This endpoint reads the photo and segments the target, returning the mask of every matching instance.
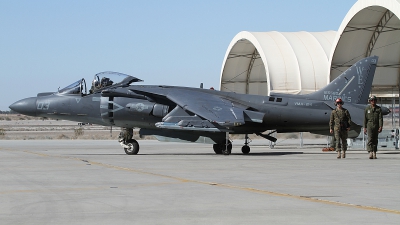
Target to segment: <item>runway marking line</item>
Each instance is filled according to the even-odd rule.
[[[229,188],[242,190],[271,195],[271,196],[284,197],[307,201],[327,204],[339,206],[343,206],[361,209],[382,212],[398,214],[400,215],[400,211],[377,207],[369,206],[358,205],[347,203],[338,202],[327,200],[308,197],[294,195],[264,190],[254,188],[244,187],[226,184],[194,180],[192,180],[166,175],[149,172],[134,169],[130,168],[122,167],[96,162],[88,161],[94,165],[95,165],[122,170],[145,174],[162,177],[177,180],[183,182],[187,182],[203,184]]]
[[[264,190],[254,188],[238,186],[233,185],[202,181],[193,180],[167,175],[160,174],[129,168],[112,165],[99,162],[91,161],[86,161],[91,164],[114,169],[127,171],[144,174],[167,178],[177,180],[181,182],[189,182],[222,187],[235,189],[249,191],[257,193],[267,194],[273,196],[290,198],[295,199],[312,202],[321,203],[338,206],[354,208],[366,210],[396,214],[400,215],[400,210],[395,210],[378,207],[370,206],[366,206],[340,202],[327,200],[301,196]],[[41,156],[48,157],[71,159],[81,161],[85,160],[76,157],[62,156],[50,155],[42,153],[38,153],[24,150],[24,152]]]

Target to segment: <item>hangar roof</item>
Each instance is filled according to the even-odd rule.
[[[379,56],[379,59],[373,83],[373,88],[372,93],[381,96],[392,96],[392,91],[398,95],[399,91],[400,40],[400,0],[359,0],[352,7],[344,18],[333,43],[329,62],[331,70],[330,75],[330,81],[335,78],[352,64],[361,58],[373,55]]]
[[[318,32],[279,32],[275,31],[267,32],[252,32],[242,31],[233,38],[227,50],[222,66],[220,80],[220,90],[253,94],[268,95],[272,92],[277,93],[306,94],[320,89],[361,58],[373,55],[379,55],[378,66],[373,83],[373,94],[383,97],[390,97],[399,93],[400,37],[400,0],[360,0],[353,5],[343,20],[338,32],[334,31]]]
[[[224,63],[222,68],[220,84],[221,84],[220,90],[225,91],[233,91],[241,93],[268,95],[271,91],[279,93],[290,93],[294,94],[314,92],[327,84],[326,78],[328,71],[328,59],[336,31],[318,32],[251,32],[243,31],[236,35],[230,44],[226,53]]]

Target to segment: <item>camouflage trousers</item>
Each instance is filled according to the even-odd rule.
[[[335,129],[334,131],[335,145],[335,149],[337,152],[341,152],[343,150],[344,152],[347,151],[347,142],[348,132],[346,131],[342,131],[339,129]]]
[[[378,138],[378,133],[379,135],[378,129],[380,128],[376,127],[373,127],[367,126],[367,137],[368,135],[367,150],[369,152],[377,152]]]
[[[334,135],[333,134],[332,139],[330,142],[330,147],[332,148],[336,148],[336,139]],[[341,148],[340,141],[339,143],[339,148]]]

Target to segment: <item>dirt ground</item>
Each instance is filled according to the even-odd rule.
[[[81,139],[104,140],[117,140],[120,130],[118,127],[113,127],[111,132],[111,127],[100,126],[96,125],[80,125],[76,122],[60,120],[42,119],[39,118],[21,115],[13,115],[0,115],[0,139],[7,140],[28,140],[61,139]],[[288,134],[277,134],[278,138],[290,139],[299,137],[299,133],[292,133]],[[150,136],[148,136],[141,138],[138,133],[138,129],[134,131],[134,138],[139,140],[142,139],[155,139]],[[307,138],[324,137],[320,135],[315,135],[308,133],[304,133],[302,137]],[[231,135],[231,139],[244,139],[244,135]],[[248,135],[252,139],[262,139],[261,137],[254,135]]]
[[[36,139],[40,140],[47,139],[83,139],[106,140],[110,140],[117,139],[121,128],[113,127],[112,129],[109,127],[94,125],[80,125],[76,122],[59,120],[42,119],[33,117],[18,115],[0,115],[0,139],[13,140],[32,140]]]
[[[42,119],[39,118],[15,114],[0,114],[0,139],[7,140],[31,140],[38,139],[36,140],[51,139],[81,139],[104,140],[117,140],[120,130],[118,127],[110,127],[94,125],[80,125],[76,122],[60,120]],[[300,137],[300,133],[287,133],[283,134],[275,134],[278,139],[297,139]],[[307,139],[322,138],[326,138],[326,136],[313,134],[306,132],[303,133],[303,138]],[[230,139],[244,139],[244,135],[230,135]],[[139,135],[138,130],[134,130],[134,138],[138,140],[142,139]],[[261,139],[263,138],[253,134],[248,136],[252,139]],[[145,139],[155,139],[151,136],[147,136],[142,138]],[[390,127],[389,122],[385,122],[385,127]]]

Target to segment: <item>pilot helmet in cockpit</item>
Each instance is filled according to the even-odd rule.
[[[104,77],[101,79],[101,87],[105,87],[110,86],[114,83],[113,82],[110,78]]]
[[[95,87],[97,87],[99,85],[99,81],[95,79],[92,81],[92,86]]]

